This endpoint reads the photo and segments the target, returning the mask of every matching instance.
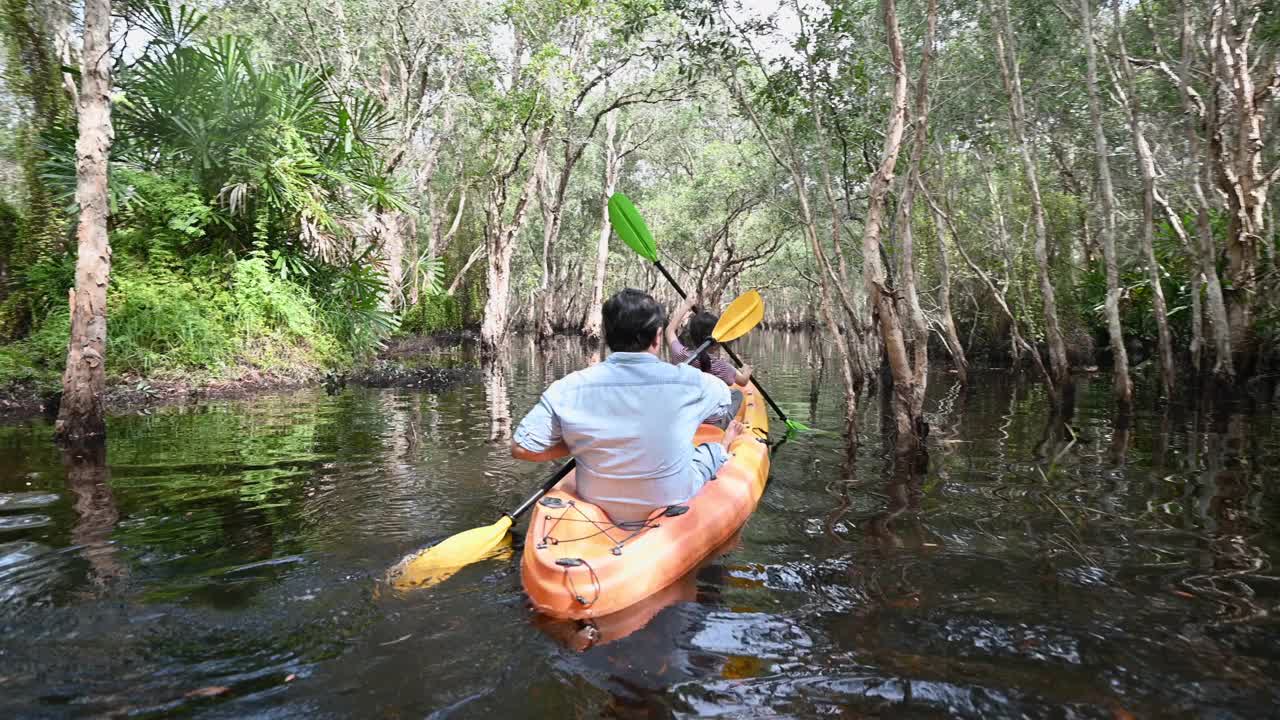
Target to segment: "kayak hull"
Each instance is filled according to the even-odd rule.
[[[767,411],[753,385],[747,385],[739,415],[747,429],[729,448],[730,458],[696,496],[684,505],[689,509],[677,515],[656,517],[638,528],[622,528],[614,525],[600,508],[575,496],[574,475],[569,475],[533,508],[522,557],[522,583],[536,611],[555,618],[579,620],[603,616],[622,610],[661,591],[684,576],[732,536],[753,513],[762,495],[769,471],[768,447],[761,440],[767,436]],[[693,442],[720,442],[724,432],[710,425],[701,425]]]

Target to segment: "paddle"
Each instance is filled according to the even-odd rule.
[[[403,590],[434,585],[446,579],[465,566],[491,556],[504,546],[508,532],[516,520],[573,470],[577,460],[570,459],[542,484],[540,488],[513,511],[506,513],[495,523],[456,534],[425,550],[407,557],[388,571],[388,580],[394,588]],[[711,335],[690,357],[689,364],[713,342],[727,342],[744,335],[756,326],[763,317],[763,299],[754,289],[734,300],[722,314]]]
[[[688,296],[659,260],[656,244],[646,223],[629,199],[623,193],[619,192],[611,196],[608,202],[608,208],[610,223],[616,233],[621,237],[625,244],[646,260],[652,262],[683,300]],[[774,411],[783,421],[789,432],[812,430],[808,426],[788,418],[786,414],[766,391],[758,379],[753,376],[756,388]],[[735,364],[742,367],[743,363],[728,345],[723,347]],[[694,353],[695,358],[702,350]]]

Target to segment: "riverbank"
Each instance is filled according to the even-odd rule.
[[[463,331],[396,337],[369,360],[354,362],[346,367],[325,367],[313,364],[298,364],[282,369],[267,370],[247,365],[219,369],[201,368],[184,371],[165,370],[151,375],[131,372],[109,375],[104,400],[108,415],[147,413],[158,407],[188,405],[210,400],[242,399],[258,395],[322,386],[334,392],[347,385],[381,388],[409,387],[438,392],[479,378],[479,368],[469,361],[457,359],[459,351],[475,339]],[[0,424],[14,424],[42,415],[55,417],[61,396],[59,376],[49,369],[26,366],[0,374]]]

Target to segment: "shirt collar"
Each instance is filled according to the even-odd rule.
[[[644,351],[639,352],[613,352],[606,358],[606,362],[613,363],[622,363],[626,364],[652,362],[663,362],[662,359],[651,353]]]

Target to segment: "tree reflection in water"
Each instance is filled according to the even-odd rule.
[[[510,360],[506,353],[500,352],[492,356],[486,356],[482,361],[482,370],[484,379],[489,421],[489,433],[488,438],[490,442],[500,442],[511,437],[511,415],[507,366]]]
[[[1268,615],[1268,609],[1257,601],[1254,584],[1268,582],[1272,564],[1267,554],[1256,542],[1257,513],[1249,504],[1259,496],[1253,491],[1254,469],[1248,458],[1259,454],[1249,452],[1248,417],[1239,399],[1219,400],[1201,405],[1210,429],[1205,434],[1205,451],[1199,489],[1200,497],[1199,508],[1206,533],[1199,544],[1202,550],[1195,563],[1194,572],[1179,581],[1182,589],[1219,605],[1221,620],[1229,622],[1240,622]]]
[[[110,487],[105,444],[100,442],[62,448],[62,460],[68,489],[75,495],[74,507],[78,518],[71,530],[71,539],[90,566],[90,582],[93,592],[105,592],[114,582],[128,576],[127,565],[118,557],[117,549],[110,539],[120,516]]]

